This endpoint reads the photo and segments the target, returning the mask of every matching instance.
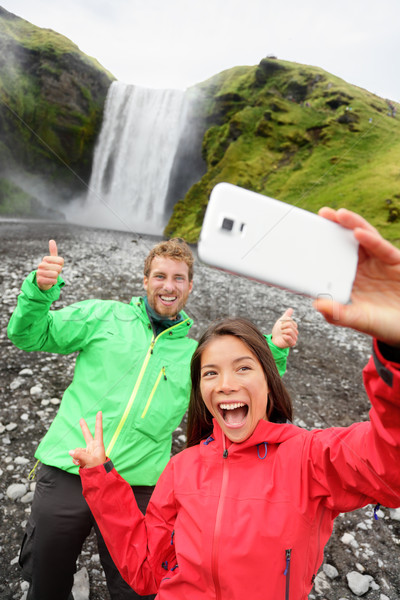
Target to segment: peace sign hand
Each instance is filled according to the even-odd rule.
[[[96,416],[95,431],[94,439],[84,419],[80,419],[80,424],[85,441],[87,445],[86,449],[82,448],[77,448],[74,450],[69,451],[69,453],[73,459],[73,463],[83,468],[89,468],[101,465],[107,460],[103,441],[102,413],[98,412]]]

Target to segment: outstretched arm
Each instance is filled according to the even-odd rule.
[[[326,207],[319,210],[320,215],[354,231],[354,235],[360,244],[358,265],[351,297],[351,304],[344,305],[328,300],[319,299],[314,302],[315,308],[322,313],[326,320],[335,325],[351,328],[371,336],[392,346],[400,346],[400,251],[382,237],[375,228],[359,215],[346,209],[335,210]]]

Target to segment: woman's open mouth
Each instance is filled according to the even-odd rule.
[[[219,404],[218,408],[221,415],[225,423],[229,427],[237,427],[242,426],[246,419],[249,409],[248,405],[242,402],[232,402],[230,403],[223,403]]]

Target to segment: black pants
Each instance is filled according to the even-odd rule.
[[[84,543],[93,526],[96,530],[100,559],[105,573],[110,596],[114,600],[154,599],[154,596],[139,596],[122,578],[112,560],[97,525],[83,496],[80,477],[62,470],[42,464],[39,472],[30,516],[27,525],[21,548],[19,561],[24,579],[30,582],[27,600],[74,600],[71,592],[77,559]],[[154,487],[139,486],[132,489],[140,510],[144,513]]]

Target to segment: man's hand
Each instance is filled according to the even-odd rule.
[[[36,276],[36,281],[39,288],[43,291],[47,290],[57,283],[57,279],[61,272],[64,264],[64,259],[58,256],[56,241],[50,239],[49,244],[49,256],[45,256],[37,269]]]
[[[316,300],[313,305],[332,324],[351,328],[374,337],[393,346],[400,346],[400,251],[381,236],[376,229],[359,215],[346,209],[335,210],[326,207],[319,211],[320,215],[345,227],[353,230],[355,238],[359,241],[359,258],[357,270],[351,296],[351,304],[344,305],[328,300]]]
[[[274,345],[283,349],[289,347],[294,347],[296,344],[298,336],[298,327],[296,322],[292,319],[293,309],[289,307],[285,312],[275,323],[272,329],[272,337],[271,339]]]
[[[86,449],[82,448],[78,448],[74,450],[69,451],[69,453],[73,459],[73,463],[83,468],[88,468],[98,466],[106,462],[105,450],[103,440],[102,417],[102,413],[98,412],[96,416],[95,431],[94,439],[84,419],[80,419],[80,424],[85,441],[87,445]]]

